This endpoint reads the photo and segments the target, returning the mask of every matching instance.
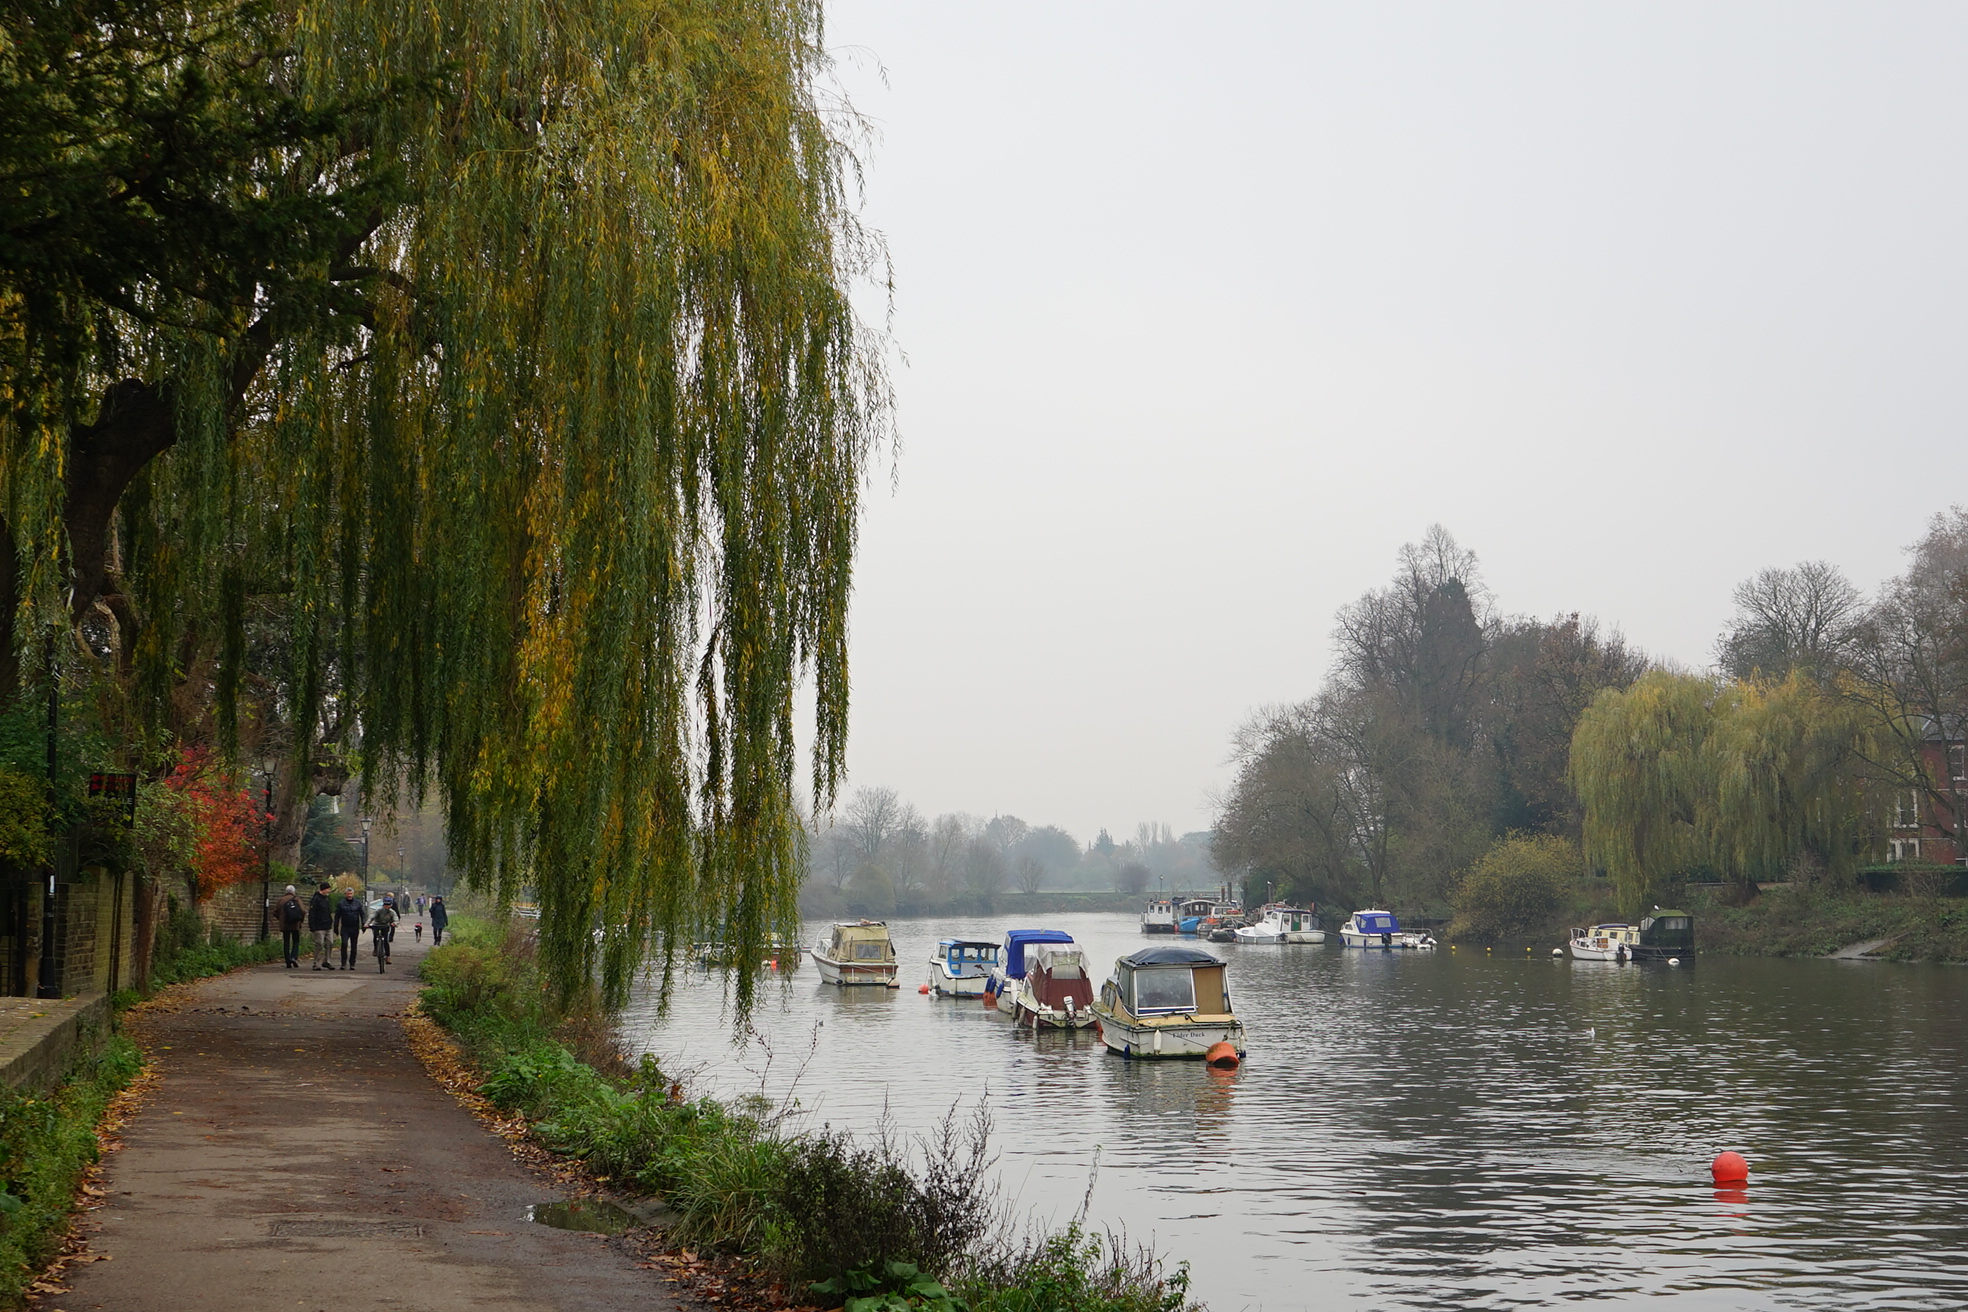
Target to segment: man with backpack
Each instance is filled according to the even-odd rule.
[[[328,882],[322,881],[309,901],[307,912],[309,928],[314,939],[315,970],[333,969],[329,964],[334,922],[334,907]]]
[[[364,905],[357,898],[353,887],[344,890],[343,900],[334,906],[334,922],[340,945],[341,970],[354,970],[358,958],[362,935],[367,917]]]
[[[295,886],[289,885],[276,913],[282,932],[283,954],[287,968],[297,968],[302,924],[307,918],[307,910],[299,901]]]

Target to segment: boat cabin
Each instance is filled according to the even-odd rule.
[[[1178,918],[1176,904],[1173,900],[1159,899],[1150,902],[1141,919],[1143,933],[1171,933],[1175,931]]]
[[[1392,913],[1384,911],[1363,911],[1355,914],[1352,919],[1354,927],[1359,933],[1368,935],[1383,934],[1399,934],[1403,932],[1396,917]]]
[[[1683,910],[1656,908],[1651,914],[1643,918],[1639,926],[1639,943],[1644,948],[1662,955],[1680,955],[1691,954],[1695,947],[1691,913]]]
[[[1313,909],[1274,905],[1263,908],[1262,923],[1272,926],[1283,932],[1312,932],[1321,928]]]
[[[1026,977],[1028,948],[1036,944],[1073,944],[1071,935],[1063,931],[1039,929],[1017,929],[1006,932],[1001,965],[1007,979],[1022,979]]]
[[[894,948],[884,921],[865,921],[835,923],[827,952],[828,956],[838,962],[870,965],[895,961]]]
[[[999,960],[999,946],[994,942],[951,939],[945,939],[938,943],[932,960],[943,965],[950,976],[959,978],[980,977],[987,975]]]
[[[1232,1015],[1224,963],[1201,949],[1171,946],[1146,948],[1117,961],[1113,982],[1120,1006],[1135,1016],[1177,1015]]]
[[[1082,951],[1077,944],[1037,943],[1029,947],[1027,984],[1035,1000],[1042,1005],[1061,1011],[1082,1010],[1092,1003],[1094,992]]]

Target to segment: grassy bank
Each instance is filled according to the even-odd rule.
[[[59,1088],[44,1098],[0,1091],[0,1172],[4,1172],[4,1192],[0,1192],[0,1307],[21,1307],[28,1287],[62,1250],[83,1174],[99,1157],[98,1126],[111,1099],[134,1079],[144,1064],[134,1044],[118,1036],[99,1054],[82,1062]]]
[[[992,1312],[1181,1312],[1188,1307],[1186,1265],[1169,1271],[1149,1253],[1081,1227],[1017,1238],[991,1185],[987,1122],[950,1120],[930,1140],[907,1145],[891,1132],[861,1141],[831,1130],[803,1129],[769,1104],[692,1098],[650,1058],[631,1068],[615,1054],[602,1017],[549,1006],[524,936],[497,937],[483,927],[466,925],[425,960],[423,1009],[454,1035],[483,1074],[482,1092],[500,1107],[523,1114],[546,1147],[582,1160],[611,1185],[660,1200],[673,1216],[667,1236],[676,1245],[741,1257],[810,1292],[805,1301],[860,1309]]]
[[[1968,900],[1832,890],[1804,886],[1768,890],[1742,906],[1730,906],[1706,891],[1691,896],[1699,951],[1732,955],[1823,956],[1858,943],[1890,939],[1875,955],[1888,960],[1968,962]]]

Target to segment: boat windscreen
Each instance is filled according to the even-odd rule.
[[[1177,969],[1146,969],[1132,972],[1133,1011],[1141,1015],[1159,1012],[1192,1011],[1196,1008],[1193,971]]]
[[[1370,934],[1399,933],[1400,928],[1394,916],[1387,913],[1357,916],[1358,929],[1362,932]]]

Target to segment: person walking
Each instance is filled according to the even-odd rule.
[[[312,932],[315,959],[313,968],[318,971],[332,968],[329,964],[334,925],[334,908],[329,882],[321,881],[309,901],[307,911],[308,928]]]
[[[358,900],[354,888],[344,890],[343,900],[335,905],[335,927],[340,943],[340,969],[353,970],[359,957],[362,935],[367,918],[365,906]]]
[[[307,918],[307,911],[298,898],[295,886],[289,885],[276,913],[282,932],[283,955],[286,968],[297,968],[300,948],[301,927]]]
[[[429,916],[433,933],[433,945],[441,945],[443,935],[448,922],[448,913],[442,896],[432,896],[429,905]]]

